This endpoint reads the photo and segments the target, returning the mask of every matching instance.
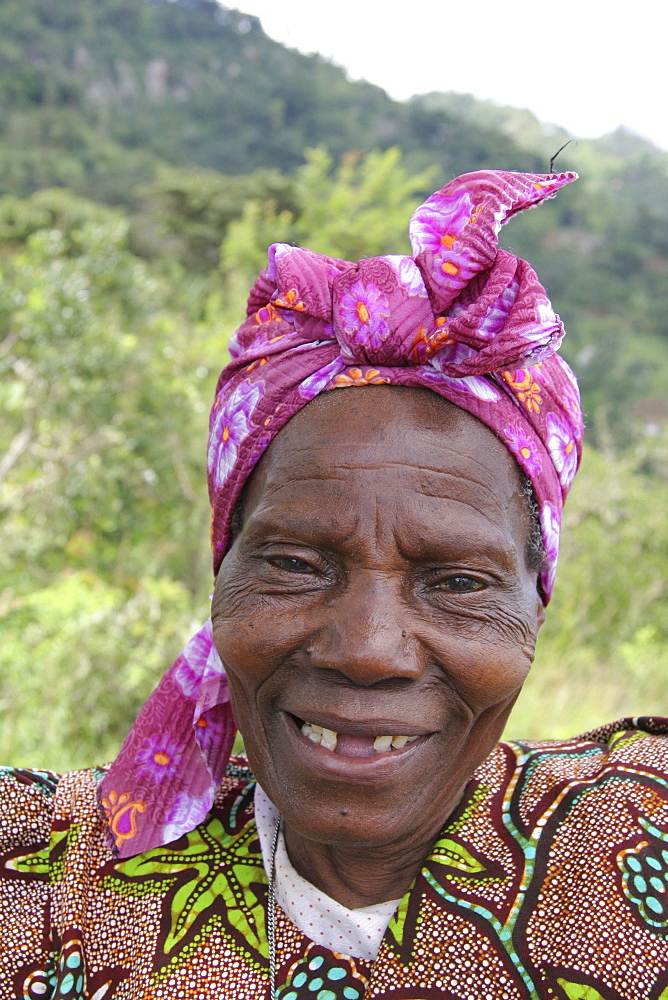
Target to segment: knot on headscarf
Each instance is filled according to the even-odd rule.
[[[556,353],[565,331],[531,265],[497,246],[499,229],[513,215],[550,197],[577,176],[573,173],[542,175],[485,170],[458,177],[426,200],[415,212],[409,225],[413,256],[389,255],[352,262],[323,256],[307,249],[276,243],[269,248],[268,264],[250,291],[246,320],[230,340],[231,363],[221,374],[211,415],[208,459],[215,572],[228,548],[230,517],[250,472],[282,425],[320,392],[340,387],[386,384],[428,387],[479,418],[501,438],[531,481],[541,510],[545,564],[540,583],[546,601],[551,593],[556,562],[561,509],[579,462],[582,426],[577,385],[569,368]]]
[[[498,248],[498,232],[505,221],[519,211],[537,204],[574,178],[575,174],[537,175],[483,171],[459,177],[434,194],[414,212],[409,229],[414,257],[390,255],[353,264],[283,244],[274,244],[269,251],[269,267],[260,280],[272,289],[267,305],[294,312],[302,329],[308,317],[325,324],[320,333],[336,340],[345,363],[398,367],[421,364],[438,354],[438,369],[455,378],[535,363],[557,350],[565,331],[531,265]]]

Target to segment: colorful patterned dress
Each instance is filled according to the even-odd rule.
[[[314,944],[277,910],[278,997],[282,1000],[530,1000],[668,1000],[668,720],[640,719],[613,724],[565,743],[501,743],[474,775],[388,928],[375,963],[367,964]],[[73,772],[59,778],[46,772],[5,769],[0,776],[0,997],[39,1000],[256,1000],[269,997],[266,925],[267,885],[253,813],[255,781],[242,760],[234,757],[213,808],[203,823],[171,844],[122,860],[113,856],[98,799],[100,770]]]

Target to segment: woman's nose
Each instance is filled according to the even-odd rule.
[[[391,576],[367,572],[358,574],[338,597],[328,605],[325,620],[309,645],[310,662],[312,666],[339,672],[356,684],[367,686],[389,679],[417,679],[424,671],[424,649],[410,627],[411,611],[402,595],[400,581]]]

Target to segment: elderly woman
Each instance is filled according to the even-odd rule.
[[[499,743],[504,724],[527,675],[553,583],[562,504],[576,469],[582,432],[578,393],[572,374],[556,352],[564,331],[530,265],[497,248],[497,231],[510,215],[550,197],[575,175],[540,176],[486,171],[457,178],[419,207],[410,225],[414,257],[390,256],[351,263],[276,244],[249,298],[248,317],[231,343],[232,361],[220,377],[211,418],[209,461],[215,584],[211,621],[193,638],[154,692],[111,768],[65,775],[7,770],[2,781],[0,997],[105,1000],[212,998],[306,1000],[529,998],[655,1000],[668,998],[668,750],[661,721],[623,721],[564,743]],[[229,757],[237,725],[249,758]]]

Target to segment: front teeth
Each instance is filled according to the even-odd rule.
[[[336,732],[315,724],[304,723],[301,728],[302,733],[312,742],[322,746],[331,751],[335,751],[337,744],[338,736]],[[374,748],[375,753],[387,752],[390,748],[400,749],[409,743],[417,740],[420,736],[387,735],[375,737]]]
[[[419,735],[410,736],[406,736],[400,735],[392,738],[392,747],[395,749],[399,749],[407,744],[415,741],[419,739]]]
[[[405,736],[393,736],[391,745],[395,749],[399,749],[403,747],[408,743],[413,741],[419,737],[411,737]]]
[[[331,751],[336,750],[337,740],[337,733],[323,727],[321,736],[320,745]]]
[[[331,751],[336,750],[337,740],[337,733],[333,731],[315,724],[304,723],[302,727],[302,733],[306,736],[313,742],[322,746]]]

